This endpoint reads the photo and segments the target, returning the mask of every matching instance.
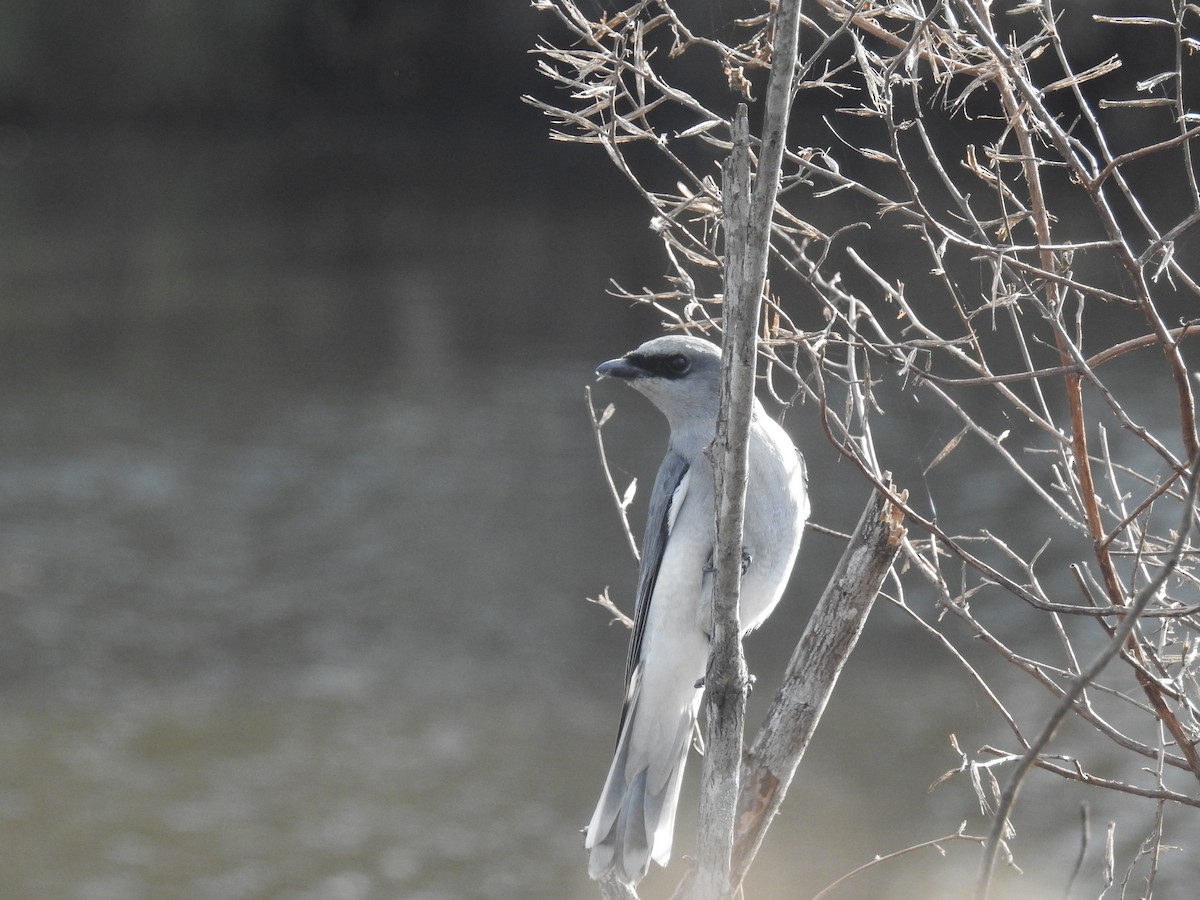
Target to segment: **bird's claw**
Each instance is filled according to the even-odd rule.
[[[748,692],[754,688],[757,679],[755,675],[751,673],[747,674],[746,688]],[[698,690],[704,688],[706,684],[705,677],[702,677],[694,683],[694,688]]]
[[[753,560],[753,554],[749,548],[743,547],[741,555],[741,574],[744,575],[749,568]],[[701,571],[704,575],[710,575],[714,573],[716,569],[711,556]]]

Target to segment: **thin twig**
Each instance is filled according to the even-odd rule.
[[[993,825],[985,846],[975,893],[976,900],[987,900],[997,848],[1024,778],[1050,740],[1077,698],[1121,650],[1137,625],[1139,615],[1162,587],[1175,569],[1192,530],[1193,509],[1200,484],[1200,455],[1192,460],[1185,511],[1171,554],[1153,580],[1145,585],[1131,604],[1127,613],[1104,648],[1095,658],[1073,681],[1038,735],[1018,762],[1006,785],[993,818]]]
[[[821,900],[841,885],[855,876],[873,867],[924,849],[934,848],[941,852],[941,845],[955,841],[968,841],[982,844],[987,838],[966,834],[961,828],[957,832],[938,838],[922,842],[897,851],[877,856],[840,877],[813,896],[810,900]]]
[[[783,403],[812,403],[819,429],[851,465],[839,477],[865,480],[902,508],[915,535],[901,545],[908,575],[895,577],[897,597],[911,576],[929,583],[939,620],[922,623],[948,648],[961,676],[982,689],[1025,749],[1010,685],[957,650],[949,621],[1063,702],[1079,671],[1075,619],[1089,617],[1110,637],[1129,619],[1131,602],[1170,565],[1178,584],[1146,601],[1121,655],[1137,683],[1134,692],[1114,673],[1081,689],[1069,710],[1094,738],[1128,754],[1128,766],[1150,758],[1160,783],[1149,789],[1119,773],[1107,779],[1039,757],[1033,764],[1091,787],[1191,806],[1192,799],[1161,784],[1166,767],[1200,772],[1187,688],[1196,680],[1200,549],[1178,545],[1164,510],[1187,505],[1187,465],[1198,443],[1191,382],[1181,352],[1200,324],[1166,320],[1176,290],[1200,296],[1184,241],[1200,224],[1195,156],[1200,130],[1186,100],[1195,76],[1183,63],[1194,44],[1195,4],[1176,4],[1174,16],[1095,16],[1110,33],[1152,30],[1177,42],[1160,75],[1136,83],[1114,56],[1097,67],[1064,38],[1059,3],[1037,0],[1013,7],[1014,22],[979,0],[815,0],[828,19],[803,21],[815,37],[796,66],[800,91],[838,99],[839,110],[780,140],[777,130],[748,140],[773,203],[754,206],[774,284],[760,335],[770,394]],[[686,53],[724,65],[732,91],[761,90],[757,72],[780,69],[773,16],[697,28],[672,0],[645,0],[596,23],[572,0],[538,0],[537,7],[553,10],[569,39],[539,46],[539,65],[557,87],[554,102],[536,101],[560,136],[602,147],[646,205],[667,260],[666,285],[613,290],[622,300],[649,306],[671,327],[721,332],[721,237],[729,234],[713,163],[731,149],[728,121],[663,64]],[[923,455],[906,441],[898,413],[919,429],[950,416],[959,435],[925,470],[917,500],[901,499],[882,473]],[[1027,634],[1056,634],[1066,662],[1000,639],[984,618],[1017,597],[1030,615],[1052,617]],[[1174,119],[1114,151],[1105,131],[1133,105]],[[1075,567],[1084,601],[1073,602],[1050,577],[1081,536],[1094,561]],[[1170,203],[1149,202],[1131,173],[1158,167],[1180,195]],[[1144,384],[1164,371],[1174,384],[1175,412],[1165,424]],[[1155,875],[1166,836],[1163,825],[1133,862]],[[1153,346],[1163,355],[1157,369],[1133,368],[1133,352]],[[960,144],[941,125],[970,111],[973,124]],[[988,521],[992,495],[1008,497],[1002,522]],[[965,458],[979,441],[988,448],[963,480]],[[1109,701],[1132,713],[1116,727],[1105,717]],[[1111,846],[1104,857],[1111,885],[1121,881]],[[1141,315],[1145,334],[1127,340],[1130,333],[1129,313]],[[895,267],[897,257],[921,255],[922,264]],[[782,151],[783,171],[769,177],[774,152]],[[1095,101],[1089,83],[1120,99]],[[1051,515],[1030,528],[1034,505]],[[645,166],[656,153],[668,167]]]
[[[636,478],[632,481],[623,495],[618,491],[609,466],[602,435],[603,427],[615,412],[615,407],[610,403],[598,417],[592,401],[591,387],[587,386],[585,390],[593,432],[603,473],[621,521],[625,537],[636,562],[640,556],[638,546],[628,519],[628,508],[636,490]]]
[[[1063,895],[1063,900],[1070,900],[1072,892],[1081,872],[1087,853],[1090,837],[1090,811],[1087,803],[1081,803],[1080,808],[1080,847]]]

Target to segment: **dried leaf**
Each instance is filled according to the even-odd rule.
[[[627,509],[637,492],[637,480],[635,477],[630,483],[623,496],[620,505],[622,510]]]
[[[949,455],[957,446],[961,440],[969,431],[969,427],[965,427],[946,444],[933,460],[923,471],[923,475],[925,475]]]
[[[1153,77],[1139,81],[1136,86],[1138,91],[1148,91],[1161,84],[1176,77],[1175,71],[1167,71]]]
[[[890,155],[871,148],[860,148],[859,151],[864,157],[876,161],[891,164],[895,164],[896,160]]]
[[[1074,73],[1067,77],[1051,83],[1043,89],[1044,94],[1062,89],[1069,88],[1093,79],[1101,77],[1110,73],[1121,67],[1123,63],[1116,54],[1107,59],[1081,72]]]
[[[677,139],[686,138],[705,133],[722,123],[718,120],[710,120],[703,121],[676,134]]]

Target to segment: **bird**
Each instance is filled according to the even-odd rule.
[[[600,378],[620,379],[649,399],[667,419],[671,434],[652,489],[639,564],[633,624],[625,672],[625,691],[614,756],[584,840],[590,876],[599,881],[613,876],[632,888],[647,874],[652,860],[665,868],[671,856],[674,822],[687,755],[702,696],[710,645],[716,490],[712,467],[704,452],[714,439],[722,380],[720,347],[709,341],[692,335],[672,334],[653,339],[595,369]],[[755,397],[749,434],[749,474],[745,506],[740,613],[743,634],[760,626],[778,603],[793,569],[809,508],[804,461],[788,436]]]

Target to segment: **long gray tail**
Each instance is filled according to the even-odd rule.
[[[585,846],[589,852],[589,875],[598,881],[612,872],[624,883],[635,886],[647,872],[651,859],[664,867],[670,859],[675,815],[696,712],[696,703],[688,704],[671,733],[671,722],[639,722],[638,698],[635,694],[625,715],[613,760],[599,801],[587,831]],[[646,740],[654,734],[659,740]]]

